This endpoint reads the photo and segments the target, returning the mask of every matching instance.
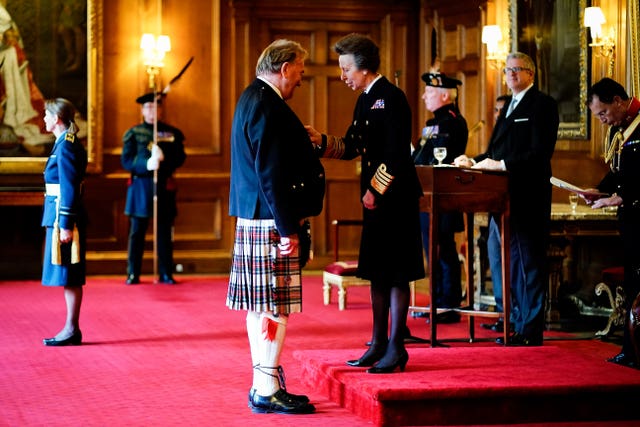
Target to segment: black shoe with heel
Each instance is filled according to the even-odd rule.
[[[379,363],[372,367],[367,370],[367,373],[375,374],[379,374],[390,373],[394,372],[396,368],[400,367],[400,372],[404,372],[406,365],[408,362],[408,354],[405,350],[394,362],[389,365],[383,366],[379,364]]]
[[[43,339],[43,344],[46,346],[69,346],[74,345],[72,346],[80,345],[82,341],[82,334],[80,330],[74,332],[71,336],[65,339],[59,340],[54,337],[52,338],[47,338]]]
[[[350,360],[346,362],[347,365],[355,367],[370,367],[380,360],[384,355],[385,351],[378,352],[374,351],[370,349],[365,352],[363,356],[358,359]]]

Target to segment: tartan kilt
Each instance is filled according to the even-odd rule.
[[[298,253],[286,256],[282,255],[278,247],[279,239],[274,220],[257,220],[238,218],[237,222],[231,269],[226,304],[230,309],[260,312],[271,312],[275,314],[286,314],[302,311],[301,271]]]

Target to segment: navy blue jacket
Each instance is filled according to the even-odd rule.
[[[59,228],[73,230],[75,224],[84,220],[85,211],[82,202],[81,185],[86,173],[87,161],[87,153],[83,145],[74,135],[64,132],[57,138],[44,169],[44,180],[46,184],[60,184],[59,197],[49,195],[45,196],[43,214],[41,226],[52,227],[56,219],[56,211],[59,211],[58,218]]]
[[[549,230],[551,207],[551,159],[555,148],[559,123],[557,104],[553,98],[541,92],[534,86],[528,90],[509,116],[505,116],[507,108],[503,108],[494,128],[487,151],[474,159],[478,161],[488,158],[505,161],[509,176],[510,216],[512,224],[522,228],[543,227],[540,231],[544,233]],[[504,105],[511,103],[509,98]]]
[[[240,96],[234,114],[231,133],[231,174],[229,208],[229,215],[247,219],[274,219],[278,232],[283,236],[291,236],[299,231],[301,219],[320,214],[322,210],[325,186],[324,169],[314,150],[313,145],[303,124],[283,99],[264,81],[256,78]]]
[[[416,280],[424,277],[423,253],[419,217],[419,200],[422,195],[422,190],[410,152],[412,121],[411,109],[403,91],[389,82],[384,76],[373,84],[368,93],[362,93],[358,99],[354,112],[352,123],[344,137],[339,140],[338,147],[328,146],[325,156],[349,160],[361,155],[361,198],[368,189],[374,194],[377,207],[372,210],[363,208],[363,225],[358,266],[358,276],[367,279],[391,282]]]
[[[151,156],[151,144],[153,140],[153,124],[142,123],[126,131],[123,137],[123,150],[121,156],[121,163],[124,169],[132,173],[128,185],[125,212],[127,216],[148,217],[153,217],[153,178],[154,172],[147,170],[147,161]],[[176,185],[172,176],[176,169],[184,163],[186,156],[184,149],[184,134],[178,129],[159,121],[157,126],[158,134],[158,145],[164,155],[164,160],[159,163],[157,192],[158,200],[158,215],[168,218],[174,218],[177,213],[175,194],[176,190]]]

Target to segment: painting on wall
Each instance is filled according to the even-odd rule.
[[[6,0],[0,2],[0,173],[40,173],[55,141],[53,135],[44,128],[44,103],[46,99],[61,97],[70,100],[78,110],[76,121],[79,128],[78,136],[87,149],[89,157],[89,170],[100,169],[99,152],[96,139],[102,121],[95,112],[101,98],[102,67],[98,64],[101,49],[98,34],[101,29],[102,15],[102,0]]]
[[[586,32],[582,25],[582,16],[587,0],[510,0],[511,28],[513,49],[528,54],[536,64],[536,82],[540,90],[550,95],[557,101],[560,120],[558,135],[559,139],[588,139],[588,111],[585,103],[588,77],[588,58]]]

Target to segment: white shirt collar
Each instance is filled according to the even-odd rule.
[[[533,84],[532,82],[529,86],[517,94],[512,96],[513,100],[515,100],[516,103],[520,102],[521,100],[529,89],[533,86]]]
[[[364,93],[368,93],[372,87],[382,76],[381,74],[377,74],[376,78],[370,83],[364,91]]]
[[[279,89],[274,85],[262,76],[258,76],[257,78],[263,81],[269,85],[278,95],[281,98],[283,98],[281,93]]]

